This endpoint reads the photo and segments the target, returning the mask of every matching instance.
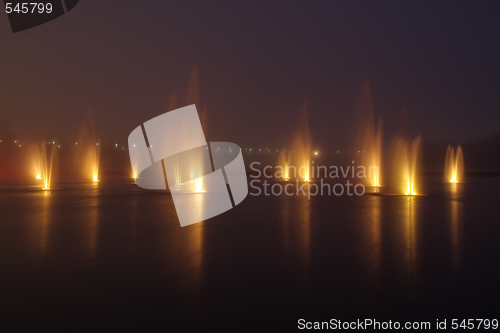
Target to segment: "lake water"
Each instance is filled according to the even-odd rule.
[[[162,192],[139,189],[130,179],[112,178],[93,184],[63,180],[50,191],[41,191],[37,181],[24,179],[2,179],[0,185],[1,329],[82,328],[108,329],[118,326],[125,329],[227,329],[234,331],[267,329],[294,330],[300,317],[310,321],[347,320],[368,318],[397,321],[414,320],[434,322],[438,319],[497,318],[500,274],[499,262],[500,246],[500,178],[470,177],[463,183],[454,185],[442,182],[440,178],[425,177],[421,191],[427,195],[414,197],[366,194],[362,196],[316,196],[308,200],[307,196],[248,196],[240,205],[225,213],[203,222],[180,228],[171,196]]]

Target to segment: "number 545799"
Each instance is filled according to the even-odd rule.
[[[52,4],[50,3],[16,3],[15,5],[12,3],[6,3],[6,13],[9,14],[13,12],[20,13],[40,13],[38,14],[47,13],[51,13],[52,11]]]

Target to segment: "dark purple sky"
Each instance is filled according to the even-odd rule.
[[[409,132],[422,134],[424,141],[474,139],[500,130],[500,3],[495,1],[473,2],[449,1],[388,2],[324,1],[175,1],[97,1],[81,0],[78,6],[66,15],[36,28],[12,34],[5,14],[0,13],[0,118],[9,121],[14,131],[21,134],[35,118],[42,135],[71,135],[79,130],[86,111],[91,108],[95,115],[97,130],[101,135],[125,142],[129,132],[141,123],[165,111],[171,93],[176,90],[182,103],[193,63],[197,63],[202,104],[208,107],[209,140],[231,141],[241,145],[281,146],[287,144],[295,131],[302,101],[307,98],[309,109],[309,121],[315,146],[343,146],[354,130],[353,110],[363,79],[368,78],[372,88],[375,114],[383,116],[386,136],[394,131],[404,107],[407,113]]]

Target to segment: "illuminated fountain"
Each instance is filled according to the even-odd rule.
[[[78,153],[81,165],[83,166],[83,172],[86,178],[91,180],[96,185],[99,180],[99,168],[100,146],[95,134],[95,124],[92,112],[87,112],[82,129],[80,133],[80,137],[78,143]],[[136,176],[133,170],[134,179]]]
[[[204,178],[200,177],[194,180],[195,184],[195,193],[204,193],[202,180]]]
[[[294,138],[292,145],[292,149],[289,153],[288,160],[288,164],[296,167],[298,176],[306,182],[311,182],[311,177],[310,172],[312,152],[311,137],[308,122],[308,114],[306,101],[303,102],[299,121],[299,129]]]
[[[416,182],[416,172],[418,153],[420,145],[420,137],[418,136],[411,141],[402,137],[398,137],[396,140],[396,166],[398,170],[400,170],[403,181],[401,187],[401,191],[406,195],[412,196],[417,195]]]
[[[188,167],[190,168],[191,183],[194,184],[194,193],[204,193],[205,191],[203,187],[203,175],[207,173],[205,168],[211,169],[211,165],[209,166],[208,150],[202,147],[197,148],[199,149],[193,149],[187,153],[180,159],[180,163],[175,164],[180,166],[178,172],[176,169],[176,175],[179,174],[179,179],[175,181],[181,183],[182,169]]]
[[[168,104],[166,113],[160,117],[160,121],[164,121],[164,117],[181,117],[175,126],[179,133],[183,133],[188,143],[193,132],[198,139],[194,148],[188,149],[184,147],[181,152],[176,152],[162,159],[161,163],[154,163],[152,167],[144,169],[139,163],[139,159],[132,157],[137,141],[131,143],[129,137],[129,145],[131,153],[131,165],[132,173],[138,185],[145,188],[168,189],[171,193],[182,194],[199,194],[213,190],[207,182],[208,175],[213,173],[210,152],[215,153],[205,141],[206,137],[206,108],[199,106],[198,82],[196,68],[194,66],[189,82],[187,93],[178,106],[176,93],[172,94]],[[170,141],[176,139],[168,136],[159,135],[155,136],[154,131],[148,132],[149,122],[146,122],[142,131],[148,133],[145,142],[151,148],[150,153],[154,155],[158,146],[165,144],[170,145]],[[193,104],[198,112],[198,119],[193,118]],[[179,108],[187,107],[190,113],[182,113]],[[204,196],[200,196],[200,201],[194,200],[202,206]],[[177,110],[172,113],[167,111]],[[233,153],[230,148],[229,154]],[[161,140],[168,140],[166,143]],[[182,141],[182,137],[177,140]],[[203,212],[203,208],[199,212]]]
[[[454,147],[448,146],[447,151],[445,169],[445,175],[446,179],[452,183],[456,183],[462,180],[463,176],[463,153],[460,144],[455,151]]]
[[[33,172],[35,179],[40,180],[42,179],[41,160],[41,155],[40,146],[36,144],[32,144],[30,148],[30,154],[32,158],[33,168]]]
[[[206,107],[202,106],[200,102],[199,85],[198,73],[196,64],[194,64],[191,72],[187,90],[186,105],[190,105],[195,104],[199,114],[200,122],[206,139],[207,137],[207,112]],[[190,171],[192,182],[194,182],[194,193],[204,193],[203,186],[203,176],[205,167],[208,167],[207,156],[208,151],[204,149],[200,149],[198,150],[193,150],[191,154],[187,157],[187,162],[193,167]],[[181,181],[181,173],[182,167],[177,171],[176,169],[176,183]],[[172,105],[175,109],[176,106]]]
[[[359,151],[362,152],[361,157],[362,164],[368,172],[367,174],[368,180],[367,186],[372,186],[376,188],[380,187],[381,183],[380,179],[381,167],[381,125],[382,123],[380,118],[377,125],[376,124],[374,114],[371,90],[368,81],[364,81],[362,85],[356,108],[356,118],[359,122],[357,135],[355,139],[356,147],[361,147]]]
[[[290,177],[289,173],[290,169],[290,153],[285,152],[287,151],[282,150],[279,155],[278,164],[282,169],[282,178],[286,181],[288,181]]]
[[[48,190],[51,188],[51,184],[52,170],[54,157],[56,150],[52,146],[49,153],[46,145],[43,141],[40,146],[36,144],[32,144],[30,148],[30,154],[32,159],[33,167],[33,171],[34,177],[38,180],[42,180],[43,186],[43,190]]]
[[[207,173],[205,169],[208,165],[209,158],[208,155],[208,151],[204,147],[200,147],[196,149],[193,149],[181,155],[175,164],[178,168],[175,173],[179,178],[175,180],[177,184],[181,184],[186,181],[182,180],[183,169],[189,168],[190,172],[189,173],[191,178],[190,185],[186,184],[194,193],[204,193],[205,191],[203,187],[203,175]],[[186,186],[182,185],[181,186],[186,190]]]
[[[99,182],[98,176],[99,172],[99,158],[100,148],[96,142],[96,145],[90,145],[89,149],[87,153],[87,158],[89,165],[90,163],[90,168],[92,175],[92,182],[95,183]]]
[[[51,186],[51,180],[53,163],[54,157],[56,150],[53,146],[51,149],[50,156],[48,150],[47,152],[46,144],[42,143],[41,147],[40,158],[40,177],[43,182],[43,190],[50,190]]]
[[[205,193],[205,190],[203,180],[203,176],[211,172],[212,171],[207,146],[201,146],[169,157],[164,160],[165,172],[168,175],[173,175],[173,177],[167,179],[171,191],[179,191],[185,193]]]

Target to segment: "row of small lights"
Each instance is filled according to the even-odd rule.
[[[53,142],[45,142],[46,144],[50,144],[55,145],[55,141]],[[0,143],[3,143],[3,140],[0,140]],[[118,147],[118,144],[115,144],[115,147]],[[22,147],[22,145],[20,144],[17,146]],[[100,145],[98,144],[100,143],[96,143],[96,146]],[[59,146],[58,144],[58,148],[61,148],[60,144]],[[78,145],[78,142],[76,142],[75,145]],[[126,148],[122,147],[122,151],[123,150]],[[16,139],[15,142],[16,143],[18,143]],[[135,145],[134,146],[135,148]]]
[[[271,152],[271,149],[264,148],[265,151]],[[45,142],[48,144],[55,144],[55,142]],[[252,151],[252,149],[245,148],[245,151],[250,150],[248,151]],[[318,151],[317,151],[313,154],[317,155],[318,153]],[[115,144],[115,147],[118,147],[118,144]],[[283,148],[283,149],[286,153],[287,150]],[[100,143],[96,143],[96,146],[100,145],[98,144]],[[57,148],[61,148],[59,144]],[[277,149],[276,152],[279,152],[279,149]],[[77,142],[74,144],[76,145],[79,143]],[[0,143],[2,143],[2,140],[0,140]],[[19,147],[21,147],[21,144],[19,144]],[[229,151],[231,151],[231,148],[229,148]],[[262,149],[259,149],[259,151],[262,151]],[[337,153],[340,153],[340,151],[337,151]],[[361,151],[358,151],[358,153],[361,153]],[[365,153],[365,151],[362,151],[362,153]],[[134,144],[133,146],[135,147],[136,145]],[[17,143],[17,140],[14,142]],[[122,149],[123,150],[124,150],[123,146]],[[149,146],[152,147],[152,146],[153,145]],[[219,150],[219,148],[216,149]],[[240,150],[242,150],[241,147]]]
[[[273,150],[266,148],[264,148],[264,152],[265,151],[271,152]],[[245,148],[245,151],[252,151],[252,149]],[[282,150],[284,150],[285,152],[287,151],[284,147]],[[278,152],[281,150],[277,149],[276,152]],[[262,151],[262,149],[259,149],[259,151]]]
[[[271,149],[264,148],[265,151],[271,152]],[[245,148],[245,151],[252,151],[252,149]],[[318,151],[315,151],[314,154],[317,155],[318,155]],[[286,152],[287,151],[284,147],[282,150]],[[281,150],[277,149],[276,152],[278,152]],[[259,151],[262,151],[262,149],[259,149]],[[341,151],[337,151],[338,154]],[[291,152],[295,152],[294,150]]]

